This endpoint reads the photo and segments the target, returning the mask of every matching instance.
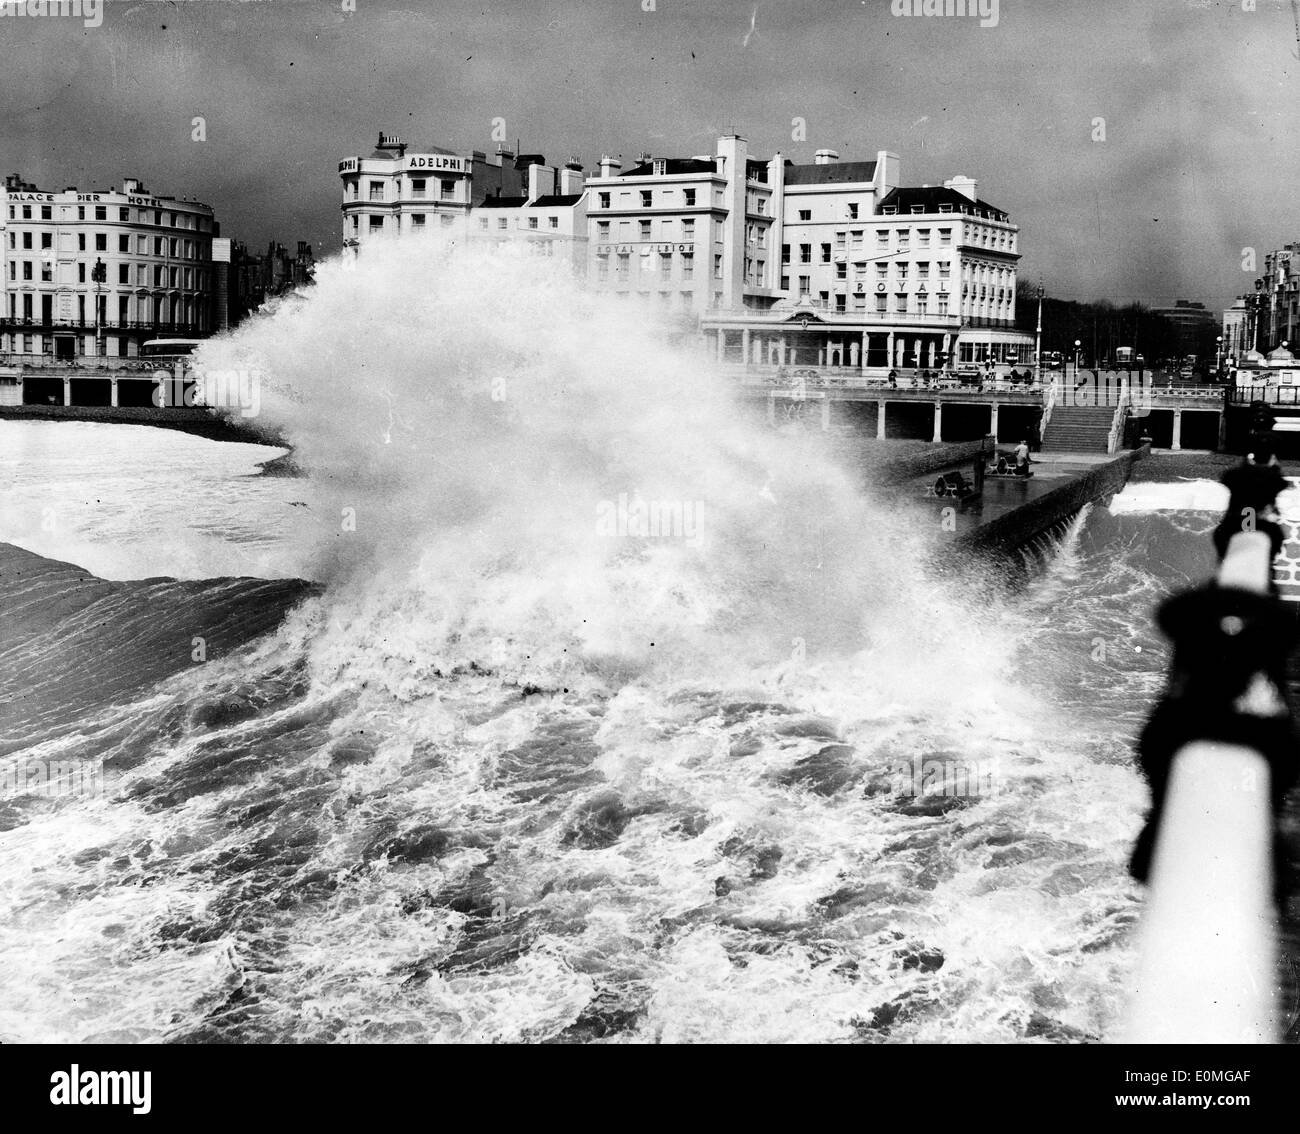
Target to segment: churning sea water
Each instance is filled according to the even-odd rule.
[[[1124,1006],[1140,894],[1124,869],[1147,799],[1129,748],[1159,689],[1168,656],[1150,621],[1159,598],[1210,573],[1209,511],[1097,505],[1074,519],[1028,585],[926,573],[939,538],[825,456],[816,437],[757,426],[645,312],[581,292],[553,265],[505,251],[460,251],[429,240],[420,253],[379,246],[353,266],[326,264],[316,289],[204,349],[208,367],[257,369],[265,416],[292,441],[306,479],[259,478],[256,465],[276,451],[133,426],[0,422],[2,584],[13,598],[0,631],[1,761],[103,761],[102,795],[0,797],[0,1039],[28,1041],[610,1041],[1078,1042],[1110,1038]],[[662,503],[656,526],[637,527],[638,501]]]

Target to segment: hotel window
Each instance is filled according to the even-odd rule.
[[[951,267],[950,263],[946,261],[943,261],[938,264],[938,277],[941,279],[949,279],[951,275]]]
[[[896,265],[899,282],[908,280],[909,265],[905,262],[901,262]]]
[[[810,222],[812,218],[811,210],[799,210],[798,217],[800,221]]]
[[[168,256],[174,258],[177,256],[178,242],[175,238],[168,241]]]
[[[155,226],[161,226],[163,222],[162,219],[162,210],[155,210],[153,222]]]
[[[22,219],[27,220],[32,219],[31,205],[22,205]],[[84,208],[80,208],[79,211],[81,215],[80,219],[84,219]]]
[[[877,294],[875,304],[875,308],[878,313],[885,313],[887,310],[887,296],[884,294]]]
[[[382,201],[384,198],[384,186],[382,181],[375,181],[373,180],[369,182],[369,199],[372,201]]]
[[[930,277],[929,272],[930,266],[929,262],[917,262],[917,278],[920,280],[928,280]]]
[[[479,226],[481,230],[487,230],[489,226],[489,220],[485,217],[480,217],[479,220]]]
[[[831,243],[821,243],[821,263],[830,263],[832,258],[831,251]]]
[[[835,235],[836,254],[843,254],[846,249],[847,232],[843,231],[838,231]]]
[[[765,215],[766,199],[760,198],[756,200],[755,211],[758,215]]]
[[[907,250],[910,245],[910,229],[900,229],[898,236],[900,250]]]
[[[859,205],[855,202],[850,202],[848,205],[848,219],[854,220],[858,219],[859,213]]]
[[[49,205],[41,205],[41,220],[52,220],[52,207]]]
[[[837,294],[835,297],[835,307],[836,313],[845,313],[846,309],[846,296],[842,294]]]
[[[852,252],[857,253],[863,252],[864,233],[860,229],[851,233],[851,238],[850,245]]]
[[[25,249],[32,249],[33,245],[32,232],[22,232],[22,247]]]
[[[498,230],[506,230],[508,226],[508,218],[501,217],[503,218],[498,218],[497,226]]]
[[[128,264],[119,264],[118,269],[118,282],[122,285],[129,285],[130,281],[129,277],[130,273]]]
[[[86,281],[85,265],[80,263],[77,265],[78,271],[78,283],[85,283]],[[30,276],[25,273],[25,278],[30,278]]]
[[[120,235],[118,242],[118,252],[124,254],[129,254],[130,248],[130,237],[127,235]]]
[[[597,238],[599,243],[608,243],[610,236],[610,225],[608,221],[597,221]]]
[[[907,294],[904,292],[899,292],[896,296],[896,311],[904,314],[907,310]]]
[[[821,307],[825,308],[829,306],[829,300],[830,296],[828,291],[823,291],[819,293],[819,302]]]
[[[179,279],[178,274],[180,269],[173,267],[168,270],[168,286],[174,288],[178,286]]]
[[[154,238],[154,256],[160,256],[164,255],[164,243],[162,238]]]
[[[148,281],[148,266],[140,263],[137,267],[137,286],[146,286]]]
[[[687,218],[682,220],[682,235],[684,240],[689,241],[693,241],[694,237],[694,227],[695,223],[693,218]]]
[[[684,253],[682,259],[682,280],[693,280],[693,275],[694,255],[691,253]]]
[[[455,196],[455,184],[454,180],[440,179],[440,199],[445,200],[452,200]]]
[[[806,275],[801,275],[799,278],[799,293],[800,298],[806,298],[810,295],[811,281],[811,277]]]
[[[107,212],[106,207],[101,205],[102,206],[95,206],[95,215],[94,219],[97,221],[105,221],[107,218]]]
[[[534,216],[527,217],[528,222],[527,227],[532,230],[536,230],[538,227],[538,218]]]
[[[381,216],[373,215],[369,217],[369,229],[371,233],[382,230],[384,226],[384,218]]]
[[[177,227],[177,214],[173,212],[168,214],[169,226],[173,228]]]
[[[835,264],[836,272],[836,280],[847,280],[847,264],[843,262]]]
[[[788,275],[782,275],[780,278],[780,289],[784,292],[788,292],[790,287],[790,279]]]
[[[812,245],[804,243],[800,245],[800,263],[807,264],[812,262]]]
[[[642,190],[640,193],[642,207],[647,208],[652,207],[652,192],[648,190]]]
[[[548,218],[548,227],[551,229],[558,229],[558,217],[553,216]]]
[[[641,220],[639,227],[639,233],[641,241],[649,241],[651,238],[651,221],[647,220]]]
[[[682,291],[679,293],[681,303],[683,307],[690,307],[693,301],[693,291]]]
[[[919,248],[929,248],[931,233],[929,229],[917,229],[917,243]]]
[[[86,235],[83,233],[78,233],[78,250],[84,252],[86,249]]]
[[[928,297],[926,294],[922,293],[917,295],[917,313],[923,315],[927,314]]]
[[[53,282],[53,264],[47,261],[42,261],[41,278],[42,282]]]
[[[107,251],[107,235],[103,233],[97,233],[95,236],[95,251]]]
[[[714,266],[713,279],[718,280],[723,279],[723,256],[720,254],[714,254]]]
[[[357,233],[359,228],[359,217],[355,215],[350,217],[351,225],[351,229],[353,233]]]
[[[454,219],[451,215],[445,214],[441,214],[440,219],[441,227],[446,228],[450,227],[453,223]]]
[[[426,197],[427,183],[426,179],[412,179],[411,184],[412,196],[418,199]]]
[[[124,223],[129,222],[129,209],[124,207],[119,209],[119,220]]]
[[[606,209],[610,208],[611,193],[607,192],[601,192],[598,194],[599,198],[599,207]]]
[[[888,264],[884,263],[879,263],[875,264],[876,278],[882,281],[886,279],[888,274]]]
[[[948,315],[948,310],[949,300],[947,294],[940,294],[937,298],[937,313],[940,315]]]
[[[412,214],[411,217],[412,226],[415,228],[423,228],[426,220],[426,214]]]
[[[617,259],[617,278],[619,282],[627,282],[630,268],[630,254],[626,253],[619,253]]]
[[[609,259],[606,255],[597,259],[597,277],[598,281],[603,283],[608,281],[609,271]]]
[[[889,230],[885,229],[876,230],[876,246],[878,251],[886,250],[889,246]]]
[[[147,254],[148,244],[148,238],[144,236],[137,236],[136,241],[136,248],[137,254],[142,255]]]
[[[783,244],[781,251],[781,260],[782,264],[790,264],[790,244]]]
[[[683,189],[684,197],[684,205],[687,207],[693,207],[696,202],[696,190],[692,188]]]
[[[671,276],[672,257],[671,253],[660,253],[660,274],[662,278],[666,279]]]

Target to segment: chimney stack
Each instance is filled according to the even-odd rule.
[[[973,202],[977,200],[977,180],[961,175],[944,181],[945,186],[967,197]]]
[[[602,155],[599,162],[600,174],[600,178],[608,178],[616,176],[621,171],[622,165],[621,160],[606,155]]]
[[[824,148],[816,151],[814,155],[814,164],[819,165],[825,165],[838,162],[840,156],[838,151],[828,148]]]

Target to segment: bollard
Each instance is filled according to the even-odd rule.
[[[1170,688],[1142,735],[1139,758],[1152,786],[1153,807],[1134,853],[1132,873],[1149,884],[1138,940],[1137,981],[1123,1036],[1130,1043],[1278,1043],[1275,884],[1275,816],[1296,775],[1296,740],[1284,692],[1284,667],[1295,630],[1272,592],[1273,539],[1268,531],[1238,530],[1228,538],[1216,585],[1177,596],[1160,609],[1161,626],[1175,642]]]

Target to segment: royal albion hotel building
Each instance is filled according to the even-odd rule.
[[[0,222],[0,351],[12,362],[32,364],[90,359],[109,360],[139,356],[141,344],[155,338],[207,336],[212,327],[213,239],[218,230],[210,205],[148,193],[138,180],[126,179],[119,190],[84,193],[72,187],[59,192],[44,191],[12,174],[5,179],[5,200]]]
[[[841,162],[835,150],[818,150],[812,163],[750,157],[743,137],[720,137],[714,153],[682,158],[640,157],[625,170],[620,160],[605,155],[585,182],[576,160],[557,170],[537,155],[458,155],[436,148],[409,156],[400,140],[383,134],[371,157],[341,161],[345,238],[358,244],[373,235],[466,224],[471,235],[496,241],[529,239],[545,254],[565,254],[594,288],[656,304],[705,336],[718,359],[756,370],[805,366],[862,373],[997,361],[1029,363],[1034,337],[1014,329],[1019,230],[1004,212],[979,198],[975,180],[959,175],[937,186],[901,187],[898,155],[882,150],[873,160]]]

